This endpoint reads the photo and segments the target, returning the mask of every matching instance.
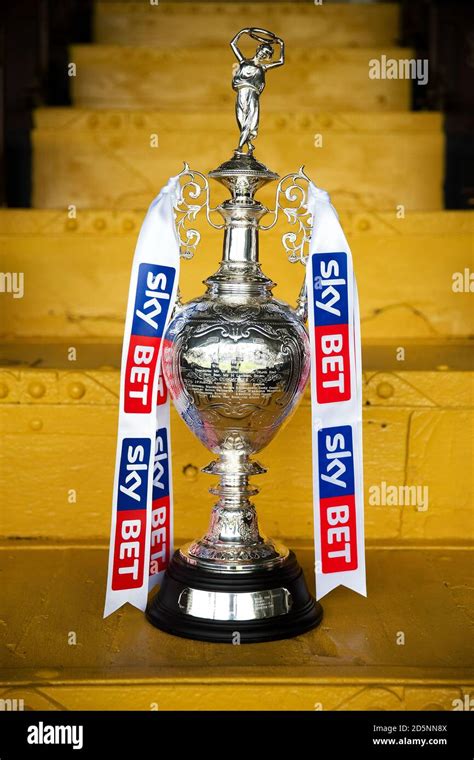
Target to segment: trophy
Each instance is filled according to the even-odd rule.
[[[305,172],[285,176],[277,186],[275,208],[271,211],[254,198],[259,188],[280,178],[254,157],[254,141],[258,134],[260,97],[268,70],[284,64],[284,42],[268,30],[250,28],[241,30],[230,43],[238,62],[231,84],[236,93],[236,114],[240,135],[232,157],[207,175],[226,187],[232,196],[215,208],[210,208],[208,178],[184,165],[180,197],[174,210],[184,258],[191,258],[200,234],[188,226],[202,208],[212,228],[224,230],[223,255],[217,272],[206,280],[207,292],[185,304],[178,300],[165,336],[162,369],[169,392],[181,419],[216,457],[203,471],[219,479],[209,492],[217,497],[206,534],[175,551],[159,590],[147,607],[147,619],[159,629],[184,637],[219,642],[255,642],[293,637],[315,627],[321,621],[322,609],[310,594],[294,552],[261,534],[252,498],[259,491],[249,480],[266,470],[254,457],[274,438],[302,397],[310,371],[309,341],[306,326],[306,297],[304,285],[299,295],[296,309],[272,297],[273,282],[262,272],[259,260],[259,232],[275,226],[281,210],[298,230],[286,233],[282,239],[290,260],[303,262],[312,224],[305,202]],[[257,44],[253,58],[246,58],[238,47],[242,36],[247,35]],[[214,222],[216,211],[224,221]],[[269,215],[270,222],[262,225],[262,219]]]

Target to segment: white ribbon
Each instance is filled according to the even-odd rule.
[[[107,588],[104,618],[128,602],[142,610],[146,608],[148,592],[162,577],[173,551],[173,513],[169,411],[169,397],[161,372],[163,340],[175,303],[179,276],[179,242],[175,225],[174,208],[179,192],[179,179],[177,175],[171,179],[150,205],[139,234],[132,266],[122,354],[118,434],[112,511]]]
[[[360,323],[357,291],[351,252],[328,194],[310,182],[308,192],[308,209],[312,216],[312,231],[306,276],[309,311],[308,317],[311,351],[311,394],[312,428],[313,492],[316,585],[318,600],[340,584],[366,596],[362,442],[362,388]]]

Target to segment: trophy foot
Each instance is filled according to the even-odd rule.
[[[225,572],[214,572],[186,562],[181,553],[176,551],[171,561],[160,589],[148,604],[145,617],[157,628],[177,636],[199,640],[233,644],[262,642],[293,637],[313,629],[321,622],[323,612],[320,604],[313,599],[308,590],[301,567],[292,551],[276,566],[266,570],[260,569],[245,573]]]

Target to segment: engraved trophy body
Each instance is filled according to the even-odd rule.
[[[209,191],[206,177],[185,167],[183,178],[189,177],[176,208],[179,232],[204,206],[211,226],[224,230],[223,255],[218,271],[206,280],[207,292],[185,304],[178,303],[168,328],[163,353],[163,374],[179,415],[216,458],[203,470],[219,479],[210,490],[217,498],[206,534],[175,552],[161,587],[148,606],[147,617],[156,626],[171,633],[192,638],[231,643],[237,631],[242,642],[263,641],[297,635],[316,626],[323,612],[308,592],[302,571],[292,551],[261,535],[252,498],[258,491],[249,479],[266,471],[253,457],[269,443],[294,410],[304,391],[311,366],[306,322],[304,290],[296,310],[272,296],[273,282],[262,272],[259,260],[259,229],[270,229],[277,221],[280,195],[298,204],[283,210],[291,223],[299,223],[302,240],[294,233],[286,234],[291,259],[305,261],[302,253],[310,228],[302,185],[307,178],[302,172],[284,178],[278,186],[276,208],[271,212],[254,197],[257,190],[279,177],[254,158],[252,141],[258,134],[259,98],[265,84],[265,71],[284,62],[284,43],[269,31],[244,28],[230,44],[239,62],[232,84],[237,94],[236,114],[241,136],[232,158],[208,174],[228,189],[232,195],[215,209],[209,209]],[[246,59],[236,45],[244,33],[259,43],[254,58]],[[184,256],[189,257],[199,235],[187,229]],[[260,220],[269,213],[274,217],[271,224],[263,226]],[[209,212],[218,212],[224,221],[216,225]],[[203,204],[189,204],[203,192]]]

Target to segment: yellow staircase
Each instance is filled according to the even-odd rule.
[[[413,51],[397,48],[398,10],[395,4],[181,3],[97,2],[94,16],[95,44],[71,48],[73,108],[40,108],[34,114],[34,210],[0,210],[1,271],[24,273],[24,298],[4,293],[0,376],[2,537],[0,548],[5,600],[0,631],[5,644],[0,698],[21,698],[30,709],[450,709],[474,689],[474,673],[470,643],[472,580],[473,429],[472,294],[459,286],[473,270],[474,213],[442,211],[443,127],[440,113],[409,113],[409,82],[368,79],[368,60],[381,56],[410,57]],[[186,162],[204,172],[228,157],[236,139],[230,80],[233,60],[227,42],[239,28],[250,25],[271,28],[286,39],[288,63],[268,77],[256,155],[280,175],[305,166],[312,178],[331,193],[353,251],[360,292],[364,365],[364,442],[368,599],[339,588],[324,600],[325,617],[319,629],[294,640],[239,647],[180,640],[153,629],[136,609],[124,608],[103,622],[119,381],[120,351],[131,258],[145,208],[163,183]],[[261,455],[268,468],[257,503],[263,529],[296,549],[312,584],[312,530],[309,400],[307,395],[286,429]],[[199,471],[210,457],[175,414],[173,436],[176,544],[202,533],[210,510],[209,478]],[[293,304],[303,277],[302,266],[287,264],[280,241],[283,223],[261,239],[263,269],[279,284],[277,295]],[[222,238],[198,220],[203,237],[193,261],[182,266],[183,298],[202,292],[201,280],[216,268]],[[398,503],[379,503],[384,486],[397,488]],[[272,206],[272,189],[263,198]]]
[[[157,187],[181,170],[184,151],[188,163],[205,171],[216,167],[235,145],[236,129],[232,104],[227,104],[219,111],[207,109],[191,114],[174,111],[149,111],[113,108],[102,111],[79,108],[54,108],[36,111],[33,141],[35,154],[34,173],[34,201],[36,206],[62,208],[65,201],[78,207],[146,208]],[[394,210],[401,205],[405,211],[439,210],[442,206],[443,137],[441,116],[434,113],[379,113],[342,112],[310,114],[299,111],[268,113],[264,99],[262,132],[257,149],[269,166],[296,171],[303,164],[319,185],[330,188],[333,201],[341,210]],[[270,185],[261,192],[262,201],[271,205],[275,192]],[[279,83],[274,80],[265,91],[269,102]],[[224,80],[230,91],[229,76],[224,73]],[[179,75],[174,86],[179,87],[182,79]]]

